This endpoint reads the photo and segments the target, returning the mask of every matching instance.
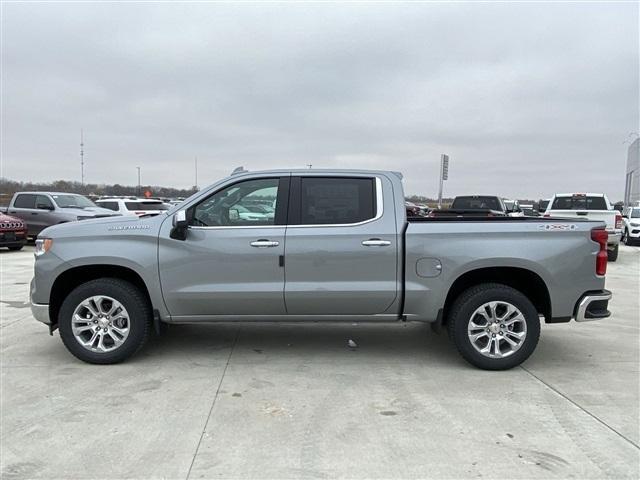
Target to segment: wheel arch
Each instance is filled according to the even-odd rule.
[[[85,265],[73,267],[64,271],[55,280],[50,291],[49,314],[53,325],[57,324],[59,311],[64,300],[70,292],[83,283],[100,278],[114,278],[127,281],[138,287],[152,307],[152,303],[148,288],[141,276],[134,270],[125,266],[113,265],[93,264],[95,265]]]
[[[452,284],[447,294],[442,315],[443,324],[447,322],[448,314],[453,303],[460,294],[469,288],[484,283],[497,283],[509,286],[521,292],[533,303],[539,314],[544,316],[546,323],[552,319],[551,298],[547,286],[542,278],[536,273],[528,269],[520,267],[500,266],[498,267],[484,267],[468,271],[460,275]]]

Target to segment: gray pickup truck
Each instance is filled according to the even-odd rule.
[[[539,339],[541,318],[547,323],[593,320],[610,316],[607,305],[612,293],[604,289],[607,260],[605,223],[578,219],[569,220],[503,217],[406,218],[401,174],[392,171],[313,170],[247,172],[242,170],[199,192],[164,214],[148,218],[127,217],[107,218],[54,226],[42,231],[36,242],[35,276],[31,285],[31,307],[35,318],[58,330],[70,353],[87,362],[107,364],[122,361],[139,350],[152,330],[160,331],[161,324],[250,321],[308,321],[361,322],[418,321],[446,327],[455,346],[466,360],[479,368],[499,370],[518,365],[531,355]]]

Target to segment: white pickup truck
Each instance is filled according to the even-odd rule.
[[[622,233],[622,215],[618,211],[613,209],[606,195],[601,193],[566,193],[562,194],[555,194],[550,201],[543,217],[569,218],[582,218],[605,222],[608,235],[607,250],[609,262],[616,261],[618,255],[619,245]]]

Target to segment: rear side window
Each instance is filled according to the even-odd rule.
[[[158,202],[147,202],[142,201],[138,202],[125,202],[125,205],[128,210],[134,210],[143,211],[141,210],[147,211],[166,210],[169,208]]]
[[[300,181],[300,224],[307,225],[338,224],[352,224],[375,218],[376,200],[374,182],[374,178],[347,178],[303,177]]]
[[[98,206],[103,208],[115,211],[118,211],[118,206],[117,202],[110,202],[106,201],[104,202],[97,202]]]
[[[551,209],[554,210],[609,210],[604,197],[598,196],[582,196],[562,197],[556,197],[553,202]]]
[[[17,196],[17,197],[14,203],[14,208],[24,208],[35,209],[36,199],[36,195],[30,194],[21,194]]]

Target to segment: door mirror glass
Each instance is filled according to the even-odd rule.
[[[40,203],[36,204],[36,209],[47,210],[51,211],[52,210],[54,209],[52,205],[50,204],[43,203]]]
[[[240,217],[238,209],[229,209],[229,220],[233,222],[239,220]]]

